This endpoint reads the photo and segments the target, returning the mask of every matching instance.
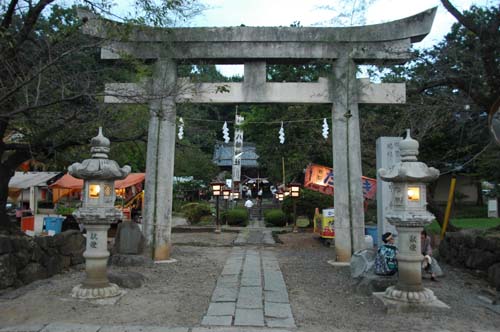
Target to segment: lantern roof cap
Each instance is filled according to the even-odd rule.
[[[91,141],[91,148],[92,158],[99,158],[108,159],[108,154],[110,150],[110,140],[102,134],[102,127],[99,127],[98,135],[92,138]]]
[[[116,161],[108,159],[108,153],[110,149],[110,140],[104,136],[102,132],[102,127],[99,127],[99,131],[97,136],[91,139],[91,147],[92,159],[87,159],[80,163],[75,163],[68,167],[69,174],[77,178],[87,180],[116,180],[125,178],[129,174],[131,170],[130,166],[125,166],[121,169]]]
[[[420,182],[430,182],[436,179],[439,175],[439,170],[428,166],[424,163],[417,160],[419,144],[415,139],[411,138],[409,129],[407,129],[407,137],[399,142],[401,161],[395,164],[388,169],[384,169],[382,168],[378,170],[378,174],[383,181],[392,182],[407,182],[411,183]]]
[[[417,157],[419,153],[419,145],[418,141],[412,138],[410,133],[410,129],[406,129],[406,137],[402,140],[399,143],[400,152],[401,160],[404,161],[417,160]]]

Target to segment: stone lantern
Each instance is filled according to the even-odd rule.
[[[410,137],[410,131],[408,128],[406,138],[399,142],[401,161],[388,169],[378,169],[379,177],[384,181],[390,182],[392,195],[389,210],[386,217],[389,223],[395,226],[398,232],[398,282],[395,286],[388,287],[384,293],[375,293],[375,295],[382,300],[386,307],[396,310],[434,308],[449,308],[446,304],[438,300],[432,291],[422,286],[421,265],[422,261],[420,233],[425,225],[431,223],[435,218],[426,208],[427,203],[426,196],[426,184],[436,179],[439,175],[439,171],[434,168],[430,168],[424,163],[417,160],[419,146],[418,142]]]
[[[121,218],[122,214],[114,205],[116,196],[114,185],[115,180],[124,178],[129,174],[131,169],[127,166],[120,168],[116,162],[108,159],[110,141],[102,135],[102,130],[100,126],[98,135],[91,140],[91,148],[92,158],[85,160],[81,163],[74,163],[68,169],[70,174],[75,177],[84,180],[82,207],[77,210],[74,215],[78,222],[84,224],[87,233],[86,250],[83,254],[86,260],[86,278],[83,283],[74,287],[72,293],[72,297],[91,299],[105,298],[120,295],[120,288],[115,284],[110,284],[107,275],[107,262],[109,255],[107,248],[107,232],[112,222]]]

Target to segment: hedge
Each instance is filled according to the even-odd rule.
[[[236,208],[223,212],[222,217],[225,223],[227,220],[227,224],[231,226],[246,226],[249,218],[246,208]]]
[[[210,216],[211,214],[211,209],[209,205],[204,203],[187,203],[189,204],[185,204],[182,208],[182,212],[186,218],[191,224],[195,224],[199,223],[203,216]]]
[[[267,210],[264,214],[264,219],[266,223],[276,227],[281,227],[285,226],[286,222],[286,217],[284,213],[281,209],[269,209],[271,210]]]

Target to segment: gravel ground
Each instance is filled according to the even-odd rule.
[[[436,283],[424,279],[424,286],[433,290],[437,298],[450,306],[450,310],[431,313],[408,313],[386,314],[380,302],[373,297],[354,293],[349,267],[334,267],[326,262],[335,257],[332,249],[324,247],[308,233],[279,235],[284,244],[277,251],[280,264],[288,289],[293,312],[299,330],[310,331],[323,331],[333,328],[349,331],[430,331],[438,330],[463,331],[485,330],[500,331],[500,315],[481,305],[477,298],[481,291],[489,288],[485,281],[465,271],[442,264],[446,276]]]
[[[84,278],[83,270],[73,270],[46,280],[42,280],[17,290],[3,292],[0,296],[0,326],[56,322],[67,323],[114,325],[124,324],[137,325],[153,325],[191,327],[198,326],[207,309],[216,281],[231,251],[231,244],[237,233],[223,233],[221,237],[211,233],[174,233],[173,237],[174,247],[173,256],[178,262],[146,268],[130,267],[123,270],[140,272],[147,278],[142,288],[130,289],[115,305],[102,305],[73,299],[69,296],[71,289]],[[317,332],[338,329],[349,331],[433,331],[438,330],[461,331],[485,330],[500,331],[500,315],[480,305],[476,298],[487,285],[485,281],[461,270],[443,266],[447,275],[439,284],[425,280],[424,284],[435,291],[436,296],[451,307],[449,311],[432,313],[386,314],[381,304],[371,296],[366,296],[353,293],[352,282],[348,268],[333,267],[326,262],[334,257],[334,249],[323,247],[310,233],[280,234],[283,244],[265,249],[276,252],[288,288],[291,305],[299,331]],[[116,272],[119,268],[111,268]]]

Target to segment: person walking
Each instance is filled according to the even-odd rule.
[[[251,214],[250,213],[252,208],[254,204],[251,199],[247,199],[244,205],[248,212],[248,214],[249,218]]]

